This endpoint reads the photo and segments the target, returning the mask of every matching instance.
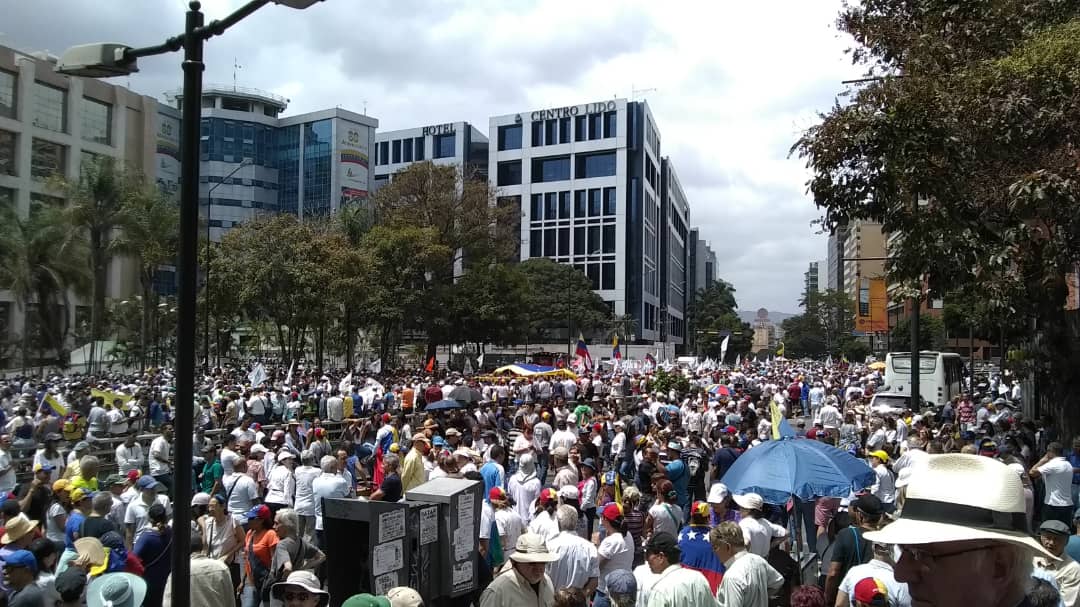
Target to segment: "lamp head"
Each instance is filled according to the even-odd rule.
[[[275,3],[281,5],[300,10],[306,9],[323,0],[274,0]]]
[[[116,43],[95,43],[75,46],[68,49],[61,55],[56,65],[55,71],[62,74],[81,77],[103,78],[127,75],[139,71],[134,58],[125,58],[125,54],[131,47]]]

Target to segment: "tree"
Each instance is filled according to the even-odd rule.
[[[920,350],[939,351],[945,348],[945,325],[943,320],[940,316],[925,314],[920,314],[919,321],[919,343]],[[911,351],[911,327],[909,319],[902,319],[893,327],[890,338],[892,351]]]
[[[824,339],[826,354],[836,357],[842,354],[842,343],[851,338],[854,327],[855,306],[851,298],[843,291],[828,289],[824,292],[812,293],[802,304],[806,310],[805,314],[816,318],[820,332],[820,337]]]
[[[608,326],[612,316],[611,310],[601,297],[594,292],[589,277],[569,264],[560,264],[545,258],[532,258],[518,265],[526,280],[528,296],[526,306],[528,322],[527,340],[538,341],[552,337],[556,329],[567,329],[568,342],[577,338],[577,333],[588,334]]]
[[[785,355],[789,358],[824,358],[829,352],[825,331],[820,318],[814,314],[804,313],[784,320],[781,325],[784,332]]]
[[[128,173],[112,157],[96,155],[92,161],[85,161],[81,164],[79,177],[73,181],[57,174],[48,180],[48,186],[62,193],[68,202],[66,210],[68,224],[76,229],[85,231],[89,243],[88,256],[92,283],[90,333],[90,353],[91,367],[96,357],[95,352],[102,335],[102,319],[105,307],[105,294],[112,251],[111,243],[114,231],[126,222],[124,202],[129,189],[141,187],[140,179],[132,173]]]
[[[148,344],[154,342],[149,330],[157,299],[153,287],[154,278],[160,265],[174,261],[179,241],[179,207],[154,185],[146,184],[140,188],[131,187],[124,195],[120,217],[120,230],[111,244],[111,252],[131,256],[137,260],[142,294],[141,324],[139,334],[140,344],[139,349],[141,370],[147,368]]]
[[[40,351],[45,345],[53,351],[56,364],[65,367],[67,359],[64,346],[68,330],[69,292],[85,295],[90,281],[88,268],[84,264],[87,253],[86,242],[81,232],[72,229],[63,210],[34,203],[27,218],[20,217],[12,207],[0,208],[0,287],[10,291],[26,318],[22,336],[22,366],[27,369],[33,329],[40,333],[41,343],[35,344]],[[31,304],[35,305],[34,311],[31,315]]]
[[[751,326],[740,319],[737,314],[737,303],[735,297],[735,289],[731,284],[721,280],[717,280],[708,287],[701,289],[695,293],[688,311],[688,326],[698,354],[720,359],[723,338],[730,337],[726,356],[733,360],[739,354],[749,354],[752,346],[753,330]]]
[[[335,218],[337,223],[332,227],[340,232],[349,247],[341,253],[348,258],[342,262],[343,271],[334,287],[348,291],[364,269],[359,263],[359,248],[364,236],[375,226],[375,213],[371,206],[366,204],[349,204],[341,208]],[[354,368],[353,361],[355,327],[362,312],[354,298],[346,296],[343,300],[344,316],[343,323],[345,342],[346,362],[349,369]]]
[[[453,307],[453,316],[458,319],[454,341],[458,343],[475,342],[481,352],[485,343],[515,344],[528,329],[528,280],[517,265],[492,264],[484,266],[474,266],[454,284],[451,300]]]

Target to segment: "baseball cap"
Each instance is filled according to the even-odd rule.
[[[391,607],[420,607],[424,604],[421,595],[414,589],[407,587],[395,587],[387,591],[385,596],[390,602]]]
[[[623,516],[622,507],[618,504],[613,502],[608,504],[603,508],[602,513],[603,518],[613,523],[619,520]]]
[[[677,542],[674,536],[667,532],[661,532],[653,535],[645,547],[646,553],[656,553],[667,552],[677,547]]]
[[[579,499],[579,493],[577,488],[573,485],[565,485],[558,490],[559,497],[565,500],[568,499],[575,500]]]
[[[706,501],[711,504],[722,504],[730,494],[728,488],[722,483],[716,483],[711,487]]]
[[[887,599],[888,595],[887,588],[881,580],[872,577],[868,577],[861,580],[855,584],[852,594],[853,598],[858,602],[876,607],[885,607],[888,603]]]
[[[39,462],[34,465],[33,469],[35,473],[39,471],[51,472],[56,469],[56,466],[50,463],[45,462],[45,463]]]
[[[52,489],[55,494],[61,491],[65,491],[69,490],[70,484],[70,479],[59,479],[52,484]]]
[[[547,488],[542,490],[538,498],[538,500],[541,505],[545,505],[553,501],[557,501],[559,496],[556,490],[552,488]]]
[[[385,423],[390,421],[391,417],[392,416],[388,413],[383,413],[382,417],[382,421]]]
[[[851,505],[866,514],[873,516],[881,515],[883,512],[882,504],[879,498],[871,494],[865,494],[859,496],[851,502]]]
[[[139,470],[131,470],[127,473],[126,477],[128,481],[135,481],[140,478],[141,474]]]
[[[37,561],[32,552],[28,550],[17,550],[8,554],[4,559],[3,565],[5,568],[16,567],[25,567],[36,573],[38,569]]]
[[[393,607],[389,599],[384,596],[376,596],[366,593],[354,595],[342,603],[342,607]]]
[[[506,500],[506,493],[502,488],[498,487],[493,487],[489,492],[489,500]]]
[[[259,505],[252,508],[245,514],[248,521],[258,518],[267,521],[272,520],[273,516],[268,506],[264,505]]]
[[[146,475],[138,478],[138,480],[136,483],[137,487],[142,490],[147,490],[154,489],[158,488],[159,484],[152,476]]]
[[[877,458],[883,462],[888,462],[890,458],[886,452],[882,450],[878,450],[874,451],[868,452],[868,456]]]
[[[80,487],[75,489],[70,492],[70,499],[73,504],[77,503],[84,499],[91,498],[94,493],[85,488]]]

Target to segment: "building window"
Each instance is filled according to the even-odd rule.
[[[543,231],[539,229],[530,230],[530,257],[543,257]]]
[[[37,127],[57,132],[66,132],[66,91],[35,81],[34,92],[34,113],[33,124]]]
[[[588,178],[612,176],[616,174],[616,152],[606,152],[595,154],[579,154],[576,158],[576,178],[580,179],[584,178]]]
[[[544,194],[545,200],[545,207],[544,220],[553,220],[557,219],[558,212],[557,208],[558,200],[558,193],[554,192],[551,192]]]
[[[558,142],[557,130],[558,122],[554,119],[549,119],[544,122],[545,128],[544,137],[545,145],[552,145]]]
[[[589,217],[595,217],[602,215],[602,189],[588,189],[589,205]]]
[[[501,186],[520,185],[522,180],[521,171],[521,160],[499,162],[497,169],[497,185]]]
[[[615,288],[615,263],[604,263],[602,266],[602,274],[601,289],[607,290],[611,290]]]
[[[543,231],[544,249],[544,256],[548,257],[552,257],[556,256],[556,229],[548,229]]]
[[[531,198],[530,215],[531,221],[539,221],[543,219],[543,194],[532,194]]]
[[[617,137],[617,111],[610,111],[603,114],[604,124],[604,138]]]
[[[586,227],[579,227],[575,226],[574,231],[574,255],[585,255],[586,251]]]
[[[571,121],[569,117],[564,117],[559,119],[559,143],[569,143],[571,139]]]
[[[502,126],[498,128],[498,151],[506,150],[521,149],[522,145],[522,127],[519,123],[514,125]]]
[[[251,112],[251,105],[249,101],[241,99],[223,97],[221,100],[221,108],[227,110],[247,112]]]
[[[425,158],[425,141],[424,137],[416,137],[414,140],[414,146],[415,150],[414,157],[416,161],[423,161]]]
[[[575,119],[575,141],[585,141],[588,139],[587,134],[587,116],[577,116]]]
[[[380,164],[384,165],[389,164],[389,142],[385,141],[379,143],[379,156]]]
[[[595,255],[600,253],[601,249],[601,235],[600,226],[588,226],[587,231],[587,246],[586,255]]]
[[[16,141],[16,137],[14,133],[7,131],[0,130],[0,175],[8,175],[15,176]]]
[[[575,198],[574,207],[575,217],[581,218],[587,216],[587,190],[578,190],[574,192]]]
[[[106,156],[85,150],[80,150],[80,162],[79,167],[80,173],[85,171],[89,168],[106,158]]]
[[[604,188],[603,193],[603,215],[615,215],[617,207],[616,198],[616,188]]]
[[[600,264],[592,263],[586,265],[586,273],[591,283],[591,290],[600,290]]]
[[[414,150],[413,139],[403,139],[402,162],[412,162],[413,158],[413,148]]]
[[[0,209],[14,209],[15,205],[15,190],[8,188],[0,188]]]
[[[558,256],[569,256],[570,244],[570,228],[568,227],[558,228]]]
[[[570,171],[570,156],[562,156],[560,157],[546,157],[533,159],[532,170],[532,182],[535,183],[568,180],[571,178]]]
[[[64,161],[66,153],[65,146],[55,143],[35,138],[32,141],[31,166],[31,175],[34,180],[42,181],[55,174],[63,176],[65,172],[65,165]]]
[[[448,158],[456,156],[456,134],[452,134],[435,135],[433,138],[433,158]]]
[[[391,161],[393,164],[397,164],[401,162],[401,140],[392,140],[392,159]]]
[[[559,192],[559,219],[570,219],[571,215],[570,196],[570,191],[565,191],[563,192]]]
[[[83,98],[82,113],[81,136],[83,140],[108,145],[110,144],[111,120],[112,106],[89,98]]]
[[[535,121],[531,123],[531,147],[543,146],[543,121]]]
[[[16,119],[16,110],[15,106],[16,92],[16,85],[17,79],[16,75],[5,71],[0,71],[0,116]]]
[[[588,116],[589,128],[589,139],[594,140],[601,139],[603,134],[602,131],[602,115],[598,113],[596,114],[591,114]]]

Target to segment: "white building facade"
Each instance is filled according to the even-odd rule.
[[[451,122],[375,133],[374,161],[372,185],[373,193],[390,181],[395,173],[417,162],[430,161],[435,164],[461,167],[463,177],[486,179],[488,164],[488,138],[468,122]]]

